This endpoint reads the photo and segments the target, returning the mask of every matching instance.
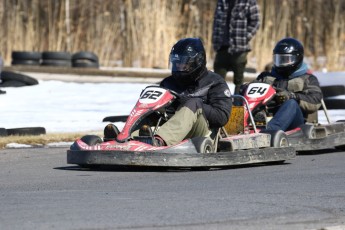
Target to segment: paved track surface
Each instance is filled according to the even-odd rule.
[[[299,156],[283,165],[257,166],[239,167],[207,171],[136,169],[114,168],[103,168],[97,171],[82,170],[77,166],[66,164],[66,148],[10,149],[0,150],[0,229],[139,229],[281,229],[326,229],[339,230],[345,228],[345,152],[322,152]]]

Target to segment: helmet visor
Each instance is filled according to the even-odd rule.
[[[279,67],[283,67],[293,65],[295,62],[296,64],[296,55],[290,54],[274,54],[273,57],[273,62],[275,66]]]
[[[189,72],[193,70],[194,57],[189,56],[185,55],[174,54],[170,54],[169,61],[169,69],[174,72]]]

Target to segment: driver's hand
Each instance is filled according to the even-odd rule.
[[[277,104],[281,104],[290,99],[296,99],[296,95],[292,92],[288,91],[284,89],[278,88],[276,88],[275,102],[276,100]]]
[[[177,98],[178,102],[182,105],[186,103],[189,99],[191,99],[191,97],[188,97],[190,96],[184,94],[180,94]]]

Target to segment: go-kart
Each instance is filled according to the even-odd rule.
[[[325,104],[322,99],[322,109],[323,109],[328,122],[328,124],[322,124],[318,123],[317,112],[309,116],[306,123],[297,128],[285,132],[286,139],[288,146],[291,146],[295,148],[297,152],[335,148],[345,150],[345,120],[341,120],[336,122],[331,123]],[[244,127],[248,126],[252,129],[259,128],[263,132],[269,133],[273,131],[265,130],[266,126],[269,121],[273,117],[272,112],[278,106],[275,100],[276,90],[271,85],[264,83],[250,83],[242,93],[249,105],[247,106],[251,109],[251,113],[246,112],[244,119]],[[248,116],[252,114],[254,122],[251,125],[251,121]]]
[[[175,145],[169,146],[158,146],[152,145],[154,136],[159,127],[170,118],[174,111],[171,111],[172,104],[179,96],[176,92],[157,86],[148,86],[142,92],[136,104],[128,116],[116,116],[108,117],[103,120],[112,122],[125,121],[122,131],[118,133],[116,137],[111,139],[92,135],[85,136],[75,141],[67,152],[67,163],[72,164],[77,164],[83,167],[94,167],[99,165],[132,166],[184,167],[204,167],[209,168],[248,164],[267,163],[280,163],[294,158],[296,154],[294,148],[288,146],[285,133],[281,131],[270,133],[259,133],[256,129],[250,130],[243,126],[243,110],[234,109],[227,125],[217,130],[212,130],[211,136],[186,139]],[[152,134],[145,136],[138,135],[138,131],[143,125],[147,125],[153,128]],[[248,106],[246,114],[252,119],[251,113]],[[238,99],[246,101],[245,97],[233,95]],[[238,132],[240,126],[242,131]]]

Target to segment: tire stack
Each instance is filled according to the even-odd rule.
[[[41,66],[45,66],[64,67],[71,67],[71,54],[68,52],[60,52],[44,51],[46,52],[42,52],[42,55]]]
[[[24,127],[20,128],[12,128],[10,129],[0,128],[0,137],[3,136],[10,136],[14,135],[18,136],[35,135],[41,135],[46,134],[46,129],[43,127]]]
[[[99,61],[97,55],[91,52],[82,51],[80,52],[74,53],[72,56],[72,67],[81,68],[99,68]]]
[[[14,65],[23,65],[38,66],[40,65],[40,61],[42,56],[40,52],[19,51],[13,51],[12,54],[12,60],[11,64]]]
[[[335,109],[345,109],[345,85],[332,85],[328,86],[322,86],[321,88],[323,95],[325,104],[327,108],[332,110]]]
[[[84,51],[77,52],[72,55],[70,52],[56,51],[33,52],[23,51],[12,51],[12,65],[50,66],[55,67],[64,67],[87,68],[99,68],[99,60],[97,55],[92,52]]]

